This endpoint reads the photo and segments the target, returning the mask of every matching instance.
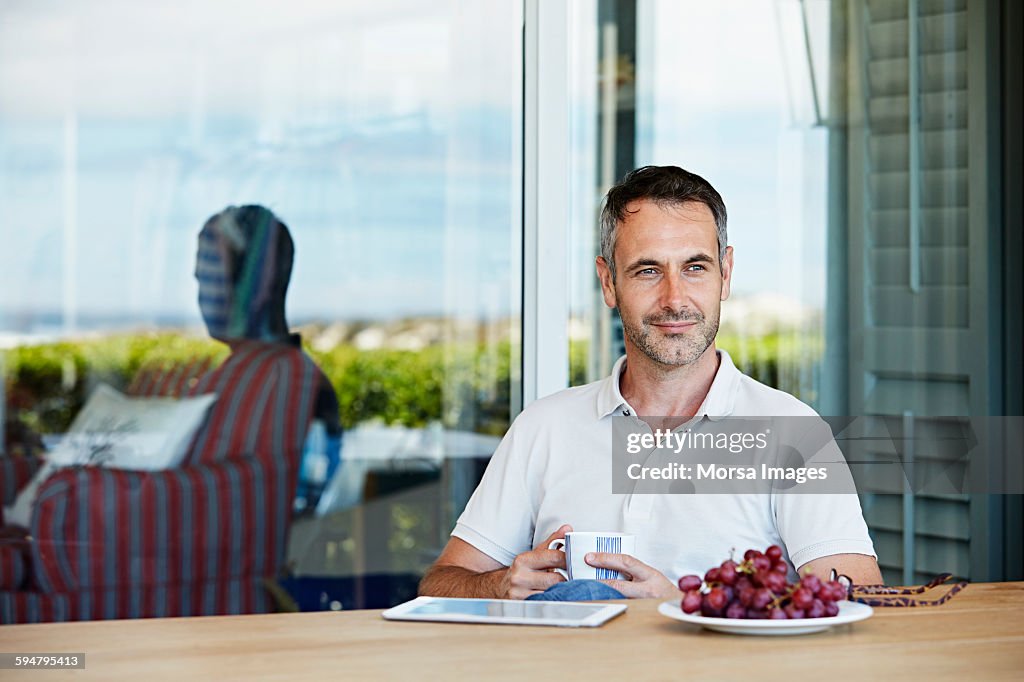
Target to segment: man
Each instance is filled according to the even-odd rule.
[[[715,349],[721,302],[728,298],[733,271],[733,248],[727,245],[726,209],[718,192],[703,178],[676,167],[646,167],[633,171],[609,191],[602,214],[601,256],[595,261],[606,305],[617,308],[624,328],[626,353],[606,380],[556,393],[527,407],[506,434],[439,559],[422,580],[420,592],[429,595],[521,599],[561,589],[562,576],[551,569],[564,567],[564,553],[546,547],[569,530],[626,532],[637,535],[637,556],[593,552],[585,559],[593,566],[620,570],[629,580],[601,581],[615,590],[588,594],[593,598],[677,598],[676,582],[682,574],[701,573],[728,557],[730,551],[780,544],[793,567],[825,578],[833,568],[862,585],[882,581],[856,495],[751,494],[747,495],[613,495],[608,475],[614,415],[659,415],[677,418],[673,426],[691,417],[756,416],[814,416],[813,410],[794,398],[741,375],[725,352]]]

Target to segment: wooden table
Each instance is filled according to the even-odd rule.
[[[598,629],[571,629],[525,626],[487,626],[383,621],[378,610],[11,626],[0,627],[0,652],[86,652],[85,671],[0,671],[0,679],[132,679],[144,682],[159,679],[474,679],[513,678],[525,682],[536,680],[615,679],[628,681],[672,678],[869,680],[879,678],[1018,680],[1024,677],[1024,583],[973,584],[940,608],[879,608],[871,619],[818,634],[783,638],[743,637],[712,633],[659,616],[655,600],[632,601],[626,613]]]

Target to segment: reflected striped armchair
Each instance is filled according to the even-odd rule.
[[[179,374],[171,378],[144,377],[133,383],[134,393],[196,395],[213,392],[219,396],[195,438],[184,466],[167,471],[142,472],[90,467],[72,467],[56,472],[42,485],[32,514],[31,540],[21,546],[8,542],[0,559],[0,623],[269,612],[274,604],[267,586],[284,568],[287,536],[303,443],[312,417],[322,373],[300,349],[289,345],[247,342],[237,347],[221,366],[191,381]]]

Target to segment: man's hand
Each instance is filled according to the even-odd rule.
[[[535,549],[518,555],[508,568],[472,545],[457,537],[451,538],[435,564],[428,570],[419,586],[419,594],[426,596],[481,598],[523,599],[565,580],[562,576],[550,569],[565,568],[565,555],[562,551],[546,549],[552,540],[564,538],[565,533],[572,530],[570,525],[562,525]]]
[[[533,550],[517,555],[498,586],[503,599],[524,599],[529,596],[543,591],[557,583],[565,581],[564,576],[550,569],[559,568],[565,569],[565,553],[559,550],[551,550],[547,547],[553,540],[564,538],[565,534],[573,529],[565,523]]]
[[[628,554],[606,553],[588,553],[585,558],[586,563],[594,567],[616,570],[628,576],[629,580],[603,580],[599,581],[619,591],[627,598],[658,598],[667,599],[681,596],[677,586],[662,573]]]

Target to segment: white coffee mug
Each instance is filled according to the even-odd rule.
[[[636,543],[635,535],[611,532],[583,532],[571,531],[566,534],[564,539],[554,539],[547,548],[565,551],[567,570],[554,569],[568,580],[591,579],[625,579],[626,576],[615,570],[594,567],[586,563],[585,556],[591,552],[602,552],[634,555]]]

